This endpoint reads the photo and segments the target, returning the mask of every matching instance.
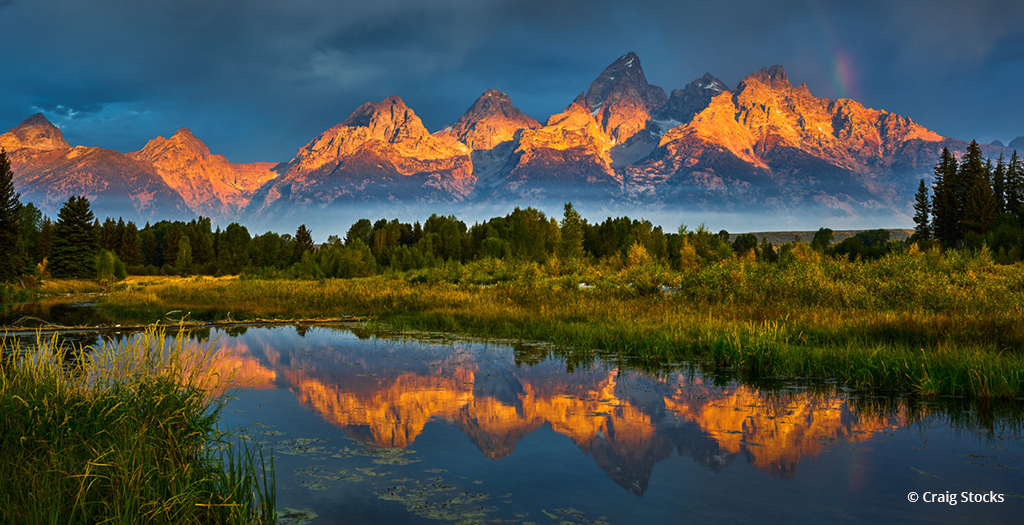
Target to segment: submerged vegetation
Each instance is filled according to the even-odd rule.
[[[252,523],[274,521],[272,465],[257,447],[216,427],[223,400],[210,394],[210,385],[227,379],[209,375],[212,351],[191,346],[183,334],[171,340],[161,332],[150,330],[120,344],[108,342],[96,349],[65,344],[56,337],[37,337],[34,344],[24,344],[17,338],[5,337],[0,344],[0,457],[0,523]]]

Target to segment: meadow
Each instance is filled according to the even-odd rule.
[[[449,262],[435,267],[349,279],[274,279],[263,276],[130,279],[97,300],[99,309],[108,317],[141,324],[184,318],[202,323],[247,320],[369,318],[368,328],[379,331],[426,330],[499,338],[550,341],[577,358],[598,355],[654,365],[685,361],[707,368],[730,370],[746,379],[781,378],[826,378],[854,388],[905,392],[923,396],[959,396],[1012,399],[1024,398],[1024,266],[998,265],[987,250],[920,251],[915,246],[870,260],[825,255],[799,243],[775,262],[737,256],[671,270],[637,248],[619,260],[560,262],[555,256],[542,263],[486,258],[467,263]]]

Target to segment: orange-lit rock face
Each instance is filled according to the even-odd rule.
[[[880,164],[905,141],[915,139],[930,141],[943,140],[941,136],[918,125],[906,118],[867,108],[849,99],[831,100],[812,96],[804,84],[793,88],[780,65],[748,76],[741,82],[733,100],[735,121],[750,132],[755,139],[754,149],[758,155],[764,156],[774,148],[786,146],[802,150],[842,168],[853,170],[863,170]],[[704,135],[715,143],[726,143],[713,139],[720,130],[725,138],[733,136],[723,119],[715,119],[722,125],[710,129],[705,118]],[[717,111],[722,112],[722,105],[718,104]]]
[[[142,150],[129,154],[133,158],[151,163],[166,183],[181,195],[189,207],[197,213],[217,217],[231,217],[247,205],[254,191],[265,182],[277,176],[272,163],[232,164],[224,156],[211,154],[205,143],[193,136],[188,128],[181,128],[169,139],[158,137],[148,142]]]
[[[662,137],[658,148],[647,162],[626,168],[627,190],[634,195],[654,191],[658,185],[673,178],[679,183],[712,189],[742,188],[746,185],[772,187],[776,190],[803,193],[817,191],[826,196],[840,190],[861,201],[877,198],[898,199],[897,188],[878,184],[873,178],[900,160],[896,153],[909,141],[940,141],[944,138],[916,124],[907,118],[867,108],[850,99],[832,100],[812,96],[804,84],[793,88],[781,66],[774,66],[745,77],[734,94],[723,90],[685,126],[673,128]],[[692,90],[690,100],[697,100],[697,92]],[[680,97],[676,105],[684,106]]]
[[[770,166],[756,153],[757,136],[735,119],[736,113],[732,93],[726,91],[712,98],[708,106],[690,120],[689,124],[672,128],[662,136],[654,156],[643,164],[625,167],[627,192],[634,195],[659,193],[664,184],[669,183],[714,192],[740,192],[750,187],[772,183]],[[723,198],[715,193],[708,192],[708,199]]]
[[[460,142],[472,150],[490,150],[499,144],[513,140],[517,131],[525,129],[532,129],[540,127],[540,123],[522,112],[512,104],[511,99],[503,92],[490,88],[482,94],[458,121],[435,134],[438,138]]]
[[[430,135],[415,114],[399,97],[393,95],[377,103],[366,103],[350,115],[346,120],[322,133],[303,147],[284,169],[284,174],[271,184],[264,187],[254,204],[257,210],[268,210],[284,194],[288,194],[293,204],[312,202],[318,205],[326,205],[343,196],[363,199],[460,200],[472,191],[475,181],[468,148]]]
[[[573,103],[564,112],[551,116],[545,126],[535,129],[522,131],[514,155],[518,160],[508,177],[509,188],[524,194],[540,183],[558,183],[580,187],[591,187],[618,188],[621,183],[620,177],[611,167],[612,160],[609,151],[614,142],[604,132],[599,124],[582,103]]]
[[[697,139],[706,143],[722,147],[743,161],[761,168],[767,168],[765,162],[756,155],[755,150],[758,139],[757,135],[735,119],[736,111],[732,101],[732,93],[724,92],[711,100],[709,106],[693,117],[689,125],[674,128],[662,137],[659,146],[664,147],[672,156],[677,158],[684,154],[689,139]]]
[[[17,150],[9,155],[14,173],[15,186],[22,195],[22,202],[32,202],[45,211],[55,213],[71,195],[85,195],[99,215],[99,210],[120,210],[115,214],[133,211],[142,217],[166,219],[187,217],[190,212],[182,197],[165,183],[152,165],[115,151],[98,148],[78,146],[73,148],[45,151],[28,148]]]
[[[667,102],[665,92],[659,87],[648,84],[638,57],[633,53],[628,53],[611,64],[591,83],[585,96],[586,105],[596,117],[603,131],[617,143],[623,143],[635,135],[645,130],[654,113],[660,110]]]
[[[276,176],[273,163],[231,164],[223,156],[211,154],[206,145],[184,127],[169,139],[159,137],[150,141],[142,151],[126,154],[100,148],[78,146],[72,149],[58,129],[38,113],[0,136],[0,143],[10,154],[20,189],[27,199],[50,211],[56,210],[70,195],[87,195],[97,210],[117,210],[114,215],[132,210],[145,217],[160,215],[161,219],[186,217],[193,214],[221,217],[233,217],[247,204],[253,192],[265,182]]]
[[[46,119],[41,113],[37,113],[0,136],[0,146],[9,153],[23,148],[40,151],[49,151],[70,148],[70,144],[65,140],[60,130]]]
[[[574,148],[583,148],[589,154],[606,162],[611,163],[606,153],[612,144],[610,138],[601,130],[600,126],[582,104],[573,103],[564,112],[553,115],[549,118],[547,124],[539,129],[524,131],[520,139],[517,153],[529,155],[541,149],[567,150]]]
[[[31,201],[46,211],[55,212],[70,195],[84,195],[89,198],[99,217],[104,209],[115,215],[134,212],[144,217],[181,218],[189,216],[192,211],[179,191],[182,187],[169,184],[162,170],[146,159],[100,148],[79,146],[71,148],[58,129],[41,114],[36,114],[1,136],[0,145],[8,151],[15,174],[16,185],[22,194],[23,201]],[[194,169],[200,179],[207,176],[205,165]]]
[[[415,114],[399,97],[393,95],[377,103],[366,103],[350,115],[346,120],[322,133],[301,149],[288,166],[288,174],[314,171],[343,157],[354,154],[365,145],[374,142],[385,146],[396,154],[413,157],[417,160],[432,160],[448,158],[462,153],[443,142],[432,138]]]

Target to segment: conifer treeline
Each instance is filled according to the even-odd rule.
[[[945,147],[934,170],[933,193],[930,197],[925,181],[921,181],[915,199],[915,240],[936,240],[947,247],[979,248],[984,243],[1004,262],[1020,261],[1024,255],[1024,168],[1015,150],[1007,162],[1001,154],[995,164],[984,158],[976,141],[970,144],[960,161]]]
[[[122,277],[127,273],[142,275],[246,274],[265,277],[317,278],[366,276],[388,270],[405,271],[442,265],[447,262],[466,262],[487,257],[542,263],[554,257],[567,265],[600,260],[619,267],[636,258],[674,268],[686,268],[737,256],[777,263],[793,246],[776,247],[747,233],[732,239],[727,231],[712,233],[702,226],[692,231],[683,226],[678,233],[668,233],[648,221],[621,217],[590,224],[567,202],[561,222],[529,207],[469,227],[454,216],[433,215],[423,223],[361,219],[351,226],[343,239],[332,234],[324,244],[316,246],[305,224],[292,235],[272,232],[251,236],[247,228],[236,223],[214,230],[210,219],[203,217],[187,222],[162,221],[139,229],[133,222],[108,218],[101,223],[93,219],[85,197],[72,197],[62,208],[57,224],[41,218],[37,227],[29,227],[25,258],[41,270],[46,265],[53,277],[98,277],[102,280]],[[865,231],[830,248],[833,232],[823,227],[810,245],[815,250],[851,256],[876,257],[898,247],[884,230]]]
[[[462,262],[484,257],[511,258],[542,262],[556,254],[567,260],[624,253],[632,243],[641,243],[655,258],[668,259],[680,251],[679,234],[667,234],[649,222],[619,217],[594,226],[588,225],[568,203],[563,224],[530,207],[470,227],[453,216],[432,215],[422,225],[382,219],[375,222],[363,218],[351,226],[344,238],[332,235],[320,247],[314,244],[311,231],[303,224],[294,234],[269,232],[252,236],[246,227],[233,222],[224,229],[212,227],[211,219],[203,217],[190,221],[161,221],[139,229],[133,222],[108,218],[102,223],[89,218],[85,226],[64,226],[82,214],[79,205],[85,198],[71,198],[63,207],[57,224],[43,218],[28,228],[29,243],[23,257],[33,265],[49,258],[48,268],[54,277],[69,277],[87,274],[71,265],[96,258],[96,254],[107,250],[126,266],[128,273],[180,275],[203,274],[214,275],[243,273],[324,277],[350,277],[368,275],[388,268],[406,270],[438,265],[450,260]],[[83,253],[70,262],[56,251],[66,243],[90,249],[91,257]],[[712,251],[728,241],[728,236],[711,235],[702,229],[700,235],[715,241]],[[74,240],[67,242],[55,240],[59,236]]]

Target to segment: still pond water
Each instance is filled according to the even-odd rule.
[[[426,523],[610,524],[719,522],[734,523],[863,523],[867,522],[1018,523],[1024,510],[1024,442],[1015,404],[992,406],[947,402],[919,403],[896,397],[866,396],[822,383],[745,384],[722,375],[703,375],[683,365],[646,372],[631,364],[606,360],[575,360],[543,346],[467,340],[373,337],[344,327],[285,327],[195,331],[193,336],[218,349],[224,371],[236,371],[235,381],[246,385],[226,407],[222,421],[227,428],[243,427],[274,450],[278,507],[301,510],[317,524]],[[1001,494],[1002,502],[963,502],[964,496]],[[911,491],[933,502],[908,501]]]

